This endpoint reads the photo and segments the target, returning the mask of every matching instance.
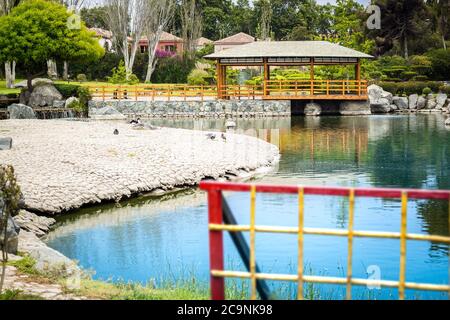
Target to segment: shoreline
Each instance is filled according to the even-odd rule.
[[[222,178],[229,179],[243,174],[249,176],[256,174],[261,168],[270,167],[279,161],[279,151],[277,147],[264,141],[248,136],[226,133],[226,142],[221,138],[221,134],[216,132],[214,141],[207,137],[208,132],[182,129],[160,128],[155,130],[134,128],[129,124],[122,122],[47,120],[2,120],[2,134],[13,138],[13,149],[0,151],[0,162],[13,165],[24,196],[25,210],[46,215],[62,214],[90,204],[95,204],[107,201],[116,201],[152,192],[157,195],[174,189],[196,186],[201,180]],[[119,130],[119,135],[112,134],[115,129]]]

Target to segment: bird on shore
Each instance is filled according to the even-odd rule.
[[[119,135],[119,133],[118,129],[115,129],[113,132],[114,135]]]
[[[226,143],[227,139],[225,133],[222,133],[221,136],[221,137]]]
[[[140,124],[141,123],[141,119],[139,118],[135,119],[133,119],[128,123],[133,124]]]
[[[216,138],[216,134],[212,133],[208,133],[207,135],[206,133],[207,138],[211,140],[215,140]]]
[[[225,127],[228,129],[232,129],[236,127],[236,122],[235,122],[231,120],[227,120],[225,124]]]

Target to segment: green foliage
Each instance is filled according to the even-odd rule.
[[[36,268],[36,262],[33,258],[28,255],[25,255],[22,259],[14,261],[9,262],[8,264],[15,267],[20,272],[29,275],[38,275],[39,273]]]
[[[433,79],[438,80],[450,80],[450,49],[445,50],[443,49],[435,49],[437,50],[432,50],[426,53],[426,56],[430,59],[432,66],[432,75]]]
[[[212,44],[207,44],[202,48],[196,52],[196,56],[199,60],[200,59],[207,55],[214,53],[214,44],[210,43]]]
[[[54,85],[56,89],[60,92],[64,99],[66,99],[73,96],[77,96],[78,90],[80,87],[80,85],[72,84],[63,84],[55,83]]]
[[[448,95],[450,95],[450,86],[447,86],[443,85],[439,87],[439,91],[440,93],[444,93]]]
[[[433,92],[431,88],[427,87],[426,87],[422,90],[422,94],[424,95],[428,95],[432,93]]]
[[[87,80],[87,78],[85,74],[81,73],[82,74],[78,74],[76,78],[78,82],[86,82]]]
[[[0,222],[5,223],[4,218],[9,216],[14,217],[19,213],[19,209],[20,201],[22,194],[19,186],[17,182],[15,174],[14,169],[11,165],[0,165],[0,197],[4,202],[4,206],[3,213],[0,217]]]
[[[201,69],[195,69],[191,71],[187,78],[188,84],[193,85],[204,85],[208,84],[206,80],[209,76],[208,72],[205,71]]]
[[[44,300],[44,299],[38,296],[26,294],[23,294],[21,290],[11,290],[9,289],[0,294],[0,300]]]
[[[114,67],[118,66],[122,58],[119,54],[112,52],[107,52],[99,61],[93,62],[82,62],[84,61],[74,62],[69,64],[69,74],[76,75],[81,73],[85,74],[88,80],[93,80],[100,81],[106,80],[109,75],[110,77],[111,71]],[[139,76],[139,63],[141,54],[136,54],[136,62],[134,68],[135,73]]]
[[[104,50],[82,22],[81,29],[69,29],[67,25],[68,18],[72,15],[64,6],[52,1],[38,0],[25,0],[12,10],[10,14],[0,18],[0,61],[16,61],[18,65],[26,74],[28,78],[33,78],[37,74],[45,72],[47,60],[51,59],[57,61],[90,61],[97,60],[104,54]]]
[[[385,90],[395,95],[405,95],[418,94],[422,94],[425,88],[429,88],[433,92],[438,92],[440,87],[443,86],[441,82],[426,81],[426,82],[413,81],[403,82],[388,82],[382,81],[377,84]]]
[[[174,57],[164,58],[159,59],[159,61],[152,76],[152,83],[187,83],[187,78],[189,74],[195,67],[195,60],[187,56],[183,57],[175,56]]]
[[[113,68],[112,71],[112,76],[111,76],[107,78],[109,83],[118,84],[130,84],[130,85],[139,83],[139,80],[136,75],[133,74],[126,71],[125,65],[123,60],[121,60],[118,66]]]

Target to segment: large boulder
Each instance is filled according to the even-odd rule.
[[[404,110],[408,109],[408,98],[406,97],[400,97],[397,96],[393,97],[393,103],[397,106],[398,110]]]
[[[409,109],[411,109],[412,110],[417,108],[417,103],[419,96],[418,94],[413,94],[411,95],[410,95],[408,99],[409,101]]]
[[[92,107],[89,108],[89,117],[94,119],[115,120],[119,120],[126,119],[126,116],[121,113],[116,109],[110,106],[105,106],[100,108]]]
[[[436,107],[437,109],[441,109],[445,107],[446,106],[447,96],[446,94],[440,93],[436,95],[436,103],[437,103]]]
[[[39,85],[48,84],[53,84],[53,82],[51,79],[43,78],[36,78],[32,80],[32,87],[35,87]],[[15,85],[16,88],[27,88],[27,79],[16,84]]]
[[[368,86],[368,94],[372,113],[386,113],[391,112],[395,109],[392,108],[393,98],[392,94],[388,92],[383,90],[380,86],[374,85]]]
[[[56,100],[60,100],[63,98],[61,94],[52,84],[38,84],[33,90],[29,98],[29,102],[28,104],[32,107],[36,107],[53,106],[53,102]]]
[[[322,110],[321,106],[319,104],[315,103],[308,103],[305,107],[304,112],[306,117],[307,116],[318,116],[321,114]]]
[[[6,230],[7,240],[6,245],[4,242],[5,236],[5,232],[4,228],[0,228],[0,248],[6,248],[6,251],[13,254],[17,254],[18,250],[18,243],[19,239],[20,227],[17,225],[12,217],[8,217]],[[2,198],[0,198],[0,219],[3,219],[3,210],[4,202]]]
[[[371,113],[369,101],[345,101],[340,103],[339,107],[339,111],[341,115],[346,115],[350,116],[357,115],[370,115]]]
[[[8,106],[7,110],[8,110],[10,119],[36,119],[36,116],[32,108],[26,105],[22,104],[13,104],[9,106]]]
[[[425,97],[421,96],[420,95],[417,101],[417,109],[420,110],[425,108],[427,103],[427,101]]]

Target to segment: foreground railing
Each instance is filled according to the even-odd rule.
[[[449,202],[449,232],[450,230],[450,190],[440,191],[407,189],[353,188],[327,187],[280,186],[239,184],[233,183],[201,182],[200,188],[208,192],[209,244],[211,283],[211,298],[217,300],[225,299],[225,290],[224,277],[251,279],[251,299],[257,299],[257,290],[262,299],[270,299],[270,294],[263,280],[289,281],[297,283],[298,299],[303,299],[303,283],[341,284],[346,286],[346,298],[351,299],[352,286],[360,286],[367,285],[394,288],[398,288],[399,299],[405,299],[405,289],[437,291],[448,292],[450,299],[450,285],[406,282],[406,240],[430,241],[450,244],[450,236],[416,234],[407,232],[407,203],[409,199],[431,199]],[[400,265],[399,280],[378,280],[354,278],[352,274],[353,264],[353,241],[354,237],[396,239],[400,239]],[[304,235],[342,236],[348,238],[347,277],[310,276],[304,274],[304,261],[303,257]],[[255,236],[257,232],[264,233],[297,234],[298,238],[298,267],[297,274],[275,274],[261,273],[256,263],[255,246]],[[366,231],[354,230],[354,204],[357,197],[371,197],[401,199],[401,223],[400,232]],[[349,201],[348,230],[336,229],[310,228],[304,227],[305,207],[304,195],[313,195],[347,197]],[[283,227],[255,225],[256,206],[256,192],[267,193],[294,194],[298,195],[298,227]],[[238,225],[223,195],[225,191],[242,192],[250,192],[250,225]],[[223,231],[229,232],[236,247],[249,272],[241,272],[224,270]],[[249,248],[241,232],[250,232],[250,241]]]
[[[140,100],[159,101],[200,101],[216,99],[234,99],[238,100],[271,99],[349,99],[362,100],[367,99],[367,82],[363,80],[269,80],[259,85],[225,85],[218,88],[214,85],[159,84],[137,85],[130,86],[124,85],[118,85],[100,86],[92,85],[88,86],[94,99],[107,100],[132,100],[136,101]]]

